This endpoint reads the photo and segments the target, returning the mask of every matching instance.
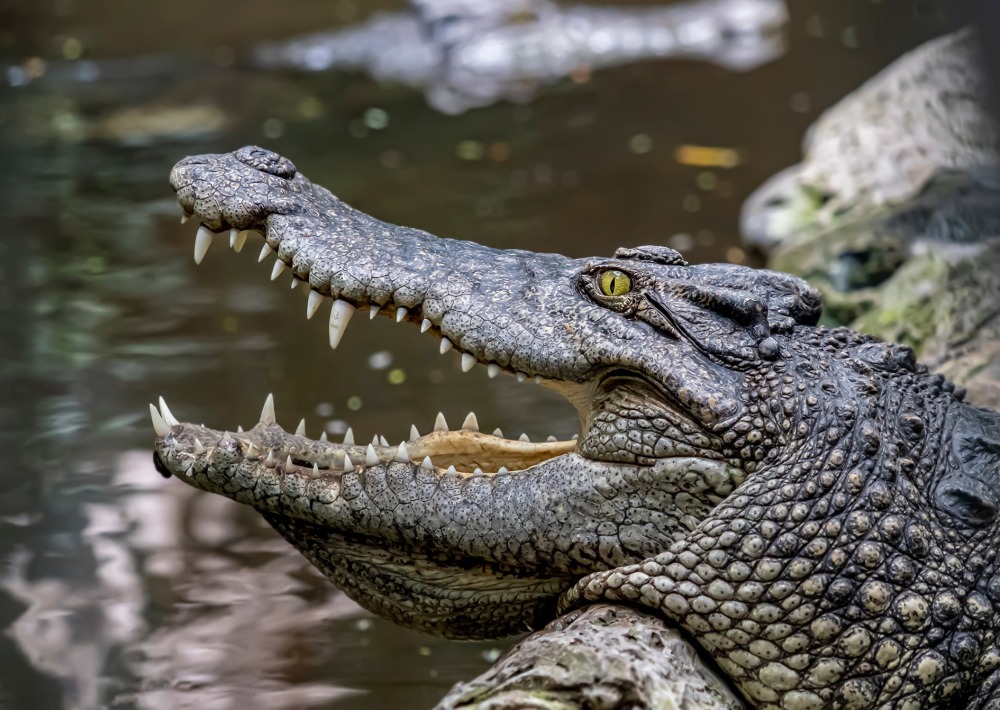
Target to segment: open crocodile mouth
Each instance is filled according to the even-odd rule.
[[[489,433],[480,432],[477,416],[471,411],[458,429],[450,428],[443,415],[438,412],[431,432],[422,435],[416,425],[411,425],[409,437],[395,445],[379,434],[369,442],[356,440],[353,429],[348,428],[341,443],[329,442],[325,432],[316,440],[307,437],[305,420],[301,421],[293,434],[283,430],[276,422],[273,396],[268,394],[257,425],[246,431],[239,427],[233,434],[178,421],[162,397],[158,406],[149,405],[153,426],[160,440],[154,459],[158,471],[167,476],[185,471],[189,476],[196,458],[223,454],[288,472],[296,471],[317,478],[331,472],[339,473],[389,462],[411,463],[429,471],[443,472],[461,477],[500,474],[528,469],[545,461],[577,451],[577,436],[561,442],[550,436],[545,442],[532,442],[525,433],[516,439],[506,438],[499,428]],[[420,319],[420,331],[440,337],[442,355],[452,349],[460,354],[463,373],[484,364],[491,379],[504,372],[523,382],[530,378],[527,373],[508,370],[495,363],[480,363],[472,353],[462,352],[426,318]],[[329,319],[329,340],[332,350],[339,345],[350,319],[361,306],[342,299],[333,299]],[[364,303],[372,320],[377,314],[394,318],[396,322],[416,321],[405,307]],[[222,235],[200,225],[195,239],[194,260],[200,264],[214,240]],[[306,308],[306,319],[311,319],[329,297],[316,290],[310,290]],[[243,249],[251,231],[234,229],[228,231],[230,247],[238,253]],[[275,281],[288,266],[278,255],[270,279]],[[565,390],[564,384],[533,375],[536,384],[546,384],[557,390]],[[257,261],[266,259],[274,250],[265,242]],[[292,272],[292,289],[305,281]],[[190,218],[186,210],[181,223]]]

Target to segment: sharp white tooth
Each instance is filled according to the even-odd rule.
[[[433,465],[431,460],[429,456],[425,456],[420,466],[427,470],[433,470]]]
[[[413,441],[420,438],[420,434],[415,425],[411,424],[410,433],[410,440]]]
[[[439,412],[436,417],[434,424],[434,431],[441,431],[445,432],[449,431],[447,423],[444,417],[443,413]]]
[[[273,251],[269,244],[265,242],[261,250],[258,258],[258,262],[261,262]]]
[[[483,475],[483,471],[480,467],[476,467],[473,472],[474,477],[475,476],[481,476]]]
[[[201,455],[201,454],[205,453],[206,449],[199,439],[195,438],[194,441],[194,450],[197,455]]]
[[[319,441],[326,442],[328,441],[328,439],[326,431],[322,431],[320,436]]]
[[[389,447],[389,444],[387,440],[384,436],[379,436],[379,445],[383,447]]]
[[[530,442],[530,440],[527,434],[523,433],[519,436],[518,440],[524,442]]]
[[[253,443],[249,443],[247,449],[245,457],[248,459],[252,458],[255,453]]]
[[[273,450],[269,448],[265,463],[267,465],[273,465],[275,461],[273,454]]]
[[[263,406],[260,417],[260,423],[267,424],[271,424],[276,421],[276,417],[274,403],[273,394],[269,393]]]
[[[443,354],[447,352],[454,347],[452,342],[447,338],[442,338],[440,343],[439,352]]]
[[[476,362],[476,358],[472,355],[468,353],[463,353],[461,360],[461,368],[463,372],[468,372],[475,366]]]
[[[557,441],[556,437],[553,435],[551,435],[547,437],[546,441],[549,442],[553,442]]]
[[[347,302],[336,298],[333,304],[331,311],[329,323],[329,342],[331,349],[335,349],[338,345],[355,310],[354,306]]]
[[[242,426],[238,425],[237,429],[237,433],[241,434],[244,433]]]
[[[308,297],[306,313],[307,319],[311,319],[315,314],[322,304],[324,299],[323,295],[311,289]]]
[[[420,332],[423,333],[430,329],[433,325],[429,319],[425,318],[421,322]]]
[[[175,426],[180,423],[172,414],[167,405],[162,395],[159,399],[160,411],[165,421],[171,426]]]
[[[527,377],[526,373],[521,372],[517,372],[516,374],[516,378],[519,383],[522,383],[526,381]]]
[[[184,214],[183,213],[181,219],[180,217],[180,222],[182,225],[186,223],[190,218],[188,215]]]
[[[397,307],[395,318],[397,323],[401,322],[408,314],[408,309],[405,307]]]
[[[355,445],[354,434],[352,428],[349,427],[346,432],[343,439],[343,445],[347,446],[351,446]]]
[[[369,309],[369,316],[370,320],[374,319],[378,315],[380,308],[380,306],[376,304],[370,304]]]
[[[237,253],[241,252],[247,240],[249,232],[245,230],[240,231],[233,229],[230,234],[231,248]],[[234,238],[234,232],[236,233]]]
[[[489,378],[495,378],[499,374],[501,370],[500,366],[494,363],[492,363],[487,366],[487,373]]]
[[[461,428],[475,431],[479,431],[479,426],[477,418],[474,412],[470,412],[465,419],[462,424]]]
[[[305,418],[300,420],[300,421],[295,431],[295,436],[305,436],[306,432],[306,425]]]
[[[347,453],[345,451],[343,469],[345,473],[353,471],[354,465]]]
[[[203,225],[200,226],[196,235],[194,250],[194,259],[197,265],[201,263],[211,244],[214,237],[214,233]]]
[[[497,474],[500,475],[504,475],[508,473],[508,469],[504,466],[502,466],[498,469]]]
[[[320,476],[319,468],[317,463],[313,463],[312,473],[312,477],[315,478],[319,478]]]
[[[501,429],[500,428],[496,428],[492,433],[493,437],[503,438],[503,433]]]
[[[279,275],[283,272],[286,267],[285,263],[279,259],[274,264],[270,278],[273,281],[277,279]]]
[[[285,463],[285,467],[286,469],[290,469],[294,466],[293,465],[292,459],[290,455],[288,455]]]
[[[295,289],[299,284],[300,283],[300,279],[296,278],[293,274],[293,277],[291,281],[290,286],[291,289]]]
[[[573,441],[574,440],[578,440],[579,436],[578,432],[577,434],[575,434],[571,437]]]
[[[400,442],[396,452],[394,460],[398,462],[408,463],[410,460],[406,446],[405,442]]]
[[[457,471],[454,465],[450,465],[447,470],[447,474],[454,475],[458,472]]]
[[[378,435],[374,435],[371,444],[374,446],[380,446],[378,438],[379,439]]]
[[[171,428],[162,417],[160,413],[154,405],[150,403],[149,408],[153,427],[156,434],[159,437],[165,436],[170,433]]]
[[[373,446],[369,444],[366,450],[365,466],[373,466],[378,464],[379,460],[376,452]]]

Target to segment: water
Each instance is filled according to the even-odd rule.
[[[0,706],[14,708],[173,708],[428,707],[454,683],[483,671],[507,642],[452,643],[404,630],[366,614],[323,579],[248,509],[154,474],[146,403],[164,393],[178,417],[222,427],[253,424],[266,393],[274,392],[280,421],[289,429],[305,416],[310,434],[352,426],[359,437],[405,438],[411,421],[425,431],[439,409],[456,425],[473,408],[483,428],[564,438],[576,432],[573,413],[558,397],[506,378],[488,380],[482,367],[463,375],[453,354],[438,356],[436,342],[386,320],[354,322],[336,354],[328,350],[325,324],[304,319],[304,292],[268,282],[271,263],[258,264],[252,243],[238,256],[216,244],[198,269],[191,260],[194,226],[182,226],[165,177],[177,158],[258,143],[289,156],[305,174],[382,219],[499,246],[607,256],[618,246],[663,242],[682,248],[692,261],[746,261],[735,232],[740,201],[767,176],[797,159],[802,133],[817,114],[903,51],[946,30],[947,17],[928,3],[795,0],[784,57],[745,75],[696,62],[645,62],[558,84],[527,106],[497,105],[450,118],[434,112],[414,91],[377,85],[363,77],[258,72],[239,60],[257,42],[356,21],[377,4],[301,2],[291,16],[283,3],[120,3],[59,1],[6,10],[0,49],[20,70],[44,74],[28,86],[1,89],[3,235],[0,239],[0,630]],[[734,150],[740,164],[718,169],[682,164],[677,148],[694,145]]]

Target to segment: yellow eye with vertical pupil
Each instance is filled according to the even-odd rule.
[[[630,277],[626,274],[618,270],[611,269],[604,271],[599,274],[598,281],[601,292],[607,296],[622,296],[628,294],[631,290],[632,286]]]

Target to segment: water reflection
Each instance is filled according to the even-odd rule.
[[[274,391],[281,423],[339,431],[349,423],[361,439],[378,433],[398,442],[413,423],[425,431],[439,409],[455,424],[474,408],[484,429],[564,438],[576,432],[574,414],[556,395],[477,371],[463,376],[455,354],[439,356],[434,343],[385,319],[354,324],[336,354],[329,353],[325,324],[304,320],[305,294],[269,281],[270,266],[216,246],[197,270],[191,260],[193,225],[182,226],[165,180],[170,166],[185,155],[260,143],[290,156],[308,176],[383,219],[501,246],[559,251],[574,256],[611,253],[616,246],[666,242],[685,247],[692,260],[745,260],[735,236],[739,203],[764,178],[797,159],[799,137],[818,112],[904,50],[942,31],[940,23],[914,19],[907,3],[848,8],[835,0],[817,0],[808,12],[790,7],[788,56],[744,75],[696,62],[647,62],[595,72],[585,83],[563,82],[541,93],[529,107],[502,103],[449,118],[427,107],[423,95],[353,75],[278,75],[233,62],[234,39],[247,47],[329,25],[327,4],[304,5],[294,19],[279,4],[258,13],[184,1],[151,9],[103,2],[28,4],[20,10],[21,33],[0,32],[17,65],[41,71],[28,85],[4,88],[0,112],[0,197],[6,221],[0,249],[0,607],[0,703],[15,708],[172,707],[429,707],[454,682],[478,674],[504,645],[451,643],[408,632],[366,615],[318,575],[246,509],[158,477],[151,466],[145,404],[167,394],[177,416],[222,427],[254,422],[265,393]],[[66,58],[66,39],[84,37],[78,60]],[[737,155],[737,161],[698,164],[703,155]],[[677,150],[685,145],[723,150],[705,153]],[[349,23],[365,21],[358,6]]]

